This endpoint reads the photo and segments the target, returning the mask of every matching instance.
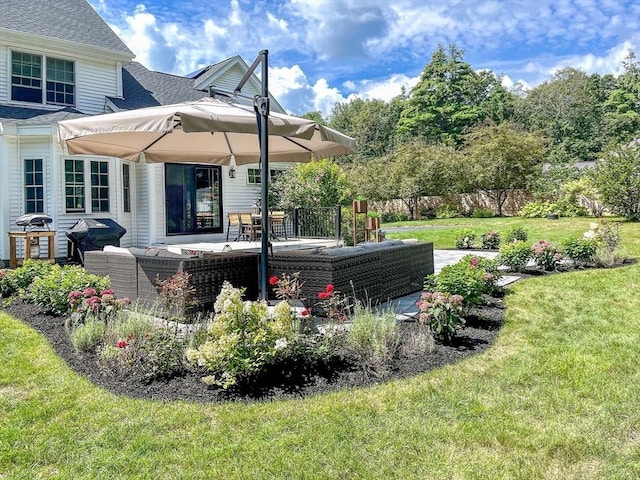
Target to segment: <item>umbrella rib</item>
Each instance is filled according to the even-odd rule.
[[[285,136],[281,138],[283,138],[287,140],[295,145],[308,152],[313,153],[312,149],[309,148],[301,144],[291,138],[292,137]]]

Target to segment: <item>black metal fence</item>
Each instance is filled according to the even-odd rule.
[[[322,238],[330,238],[338,240],[342,239],[341,224],[341,206],[329,207],[297,208],[291,213],[289,229],[291,227],[292,236],[299,237]]]

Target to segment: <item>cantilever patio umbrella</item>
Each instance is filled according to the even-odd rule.
[[[239,95],[242,87],[258,65],[262,64],[262,95],[255,97],[253,107],[215,98],[207,98],[197,101],[165,106],[151,107],[58,122],[59,137],[70,154],[87,154],[117,157],[133,161],[162,162],[211,163],[229,166],[232,156],[238,165],[260,162],[262,171],[262,221],[265,226],[268,221],[268,161],[289,162],[302,162],[355,152],[355,143],[353,139],[311,120],[269,112],[269,100],[267,84],[267,51],[262,51],[232,95]],[[267,299],[267,272],[268,236],[262,234],[260,272],[260,297]]]

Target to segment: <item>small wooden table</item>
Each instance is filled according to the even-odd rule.
[[[29,258],[30,243],[32,238],[36,238],[47,237],[48,251],[47,259],[53,263],[55,262],[55,255],[54,251],[56,231],[19,231],[15,232],[8,232],[10,245],[10,268],[15,268],[24,261],[24,258],[17,258],[16,238],[23,238],[24,240],[25,258]]]

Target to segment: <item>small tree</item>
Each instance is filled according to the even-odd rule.
[[[629,220],[636,221],[640,220],[640,146],[634,143],[624,146],[616,147],[605,151],[597,161],[593,174],[594,182],[601,194],[604,202],[611,210]]]
[[[499,125],[493,125],[481,127],[475,130],[466,137],[467,143],[466,153],[470,159],[468,176],[470,187],[484,192],[496,202],[497,212],[501,217],[503,206],[511,189],[524,187],[529,176],[533,174],[542,160],[544,142],[542,138],[534,134],[523,132],[512,124],[504,123]]]
[[[347,184],[345,175],[337,164],[327,159],[303,164],[298,164],[278,177],[273,183],[270,190],[270,205],[286,210],[291,210],[297,207],[326,207],[338,205],[344,203]]]

